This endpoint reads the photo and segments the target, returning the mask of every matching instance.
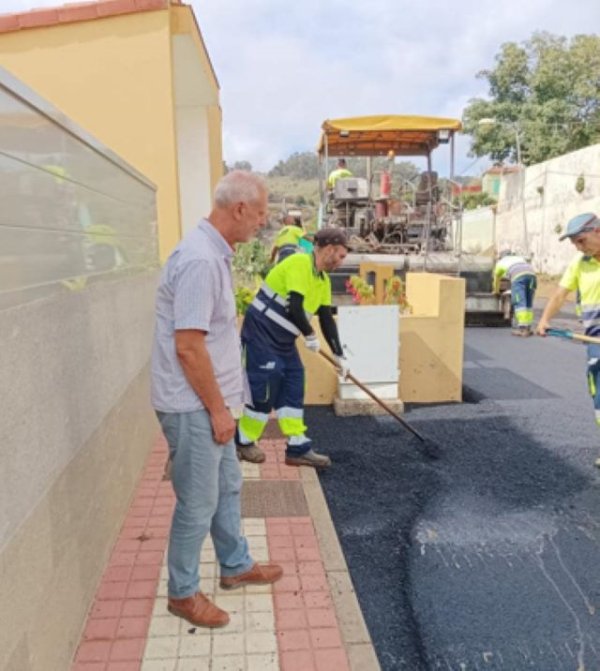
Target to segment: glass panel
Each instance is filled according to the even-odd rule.
[[[133,273],[156,267],[158,263],[155,191],[109,155],[89,145],[49,117],[30,106],[4,88],[0,88],[0,235],[0,310],[60,290],[83,289],[89,282],[120,273]]]

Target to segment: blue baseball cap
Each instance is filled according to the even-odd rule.
[[[569,220],[565,233],[558,238],[562,241],[566,238],[573,237],[583,232],[600,226],[600,219],[593,213],[588,212],[576,216]]]

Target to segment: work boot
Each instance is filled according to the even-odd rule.
[[[307,452],[297,456],[293,456],[286,454],[285,461],[286,465],[295,466],[311,466],[315,468],[328,468],[331,464],[331,459],[326,455],[319,454],[310,448]]]
[[[228,613],[220,609],[214,604],[202,593],[198,592],[194,596],[178,599],[169,597],[167,607],[169,612],[174,615],[184,619],[193,625],[201,627],[212,628],[217,628],[222,627],[228,624],[230,619]]]
[[[255,563],[251,569],[239,575],[235,576],[221,577],[220,586],[222,589],[229,590],[236,589],[245,585],[255,585],[270,584],[275,582],[281,578],[283,574],[283,570],[281,566],[274,564],[261,564]]]
[[[238,458],[252,463],[263,463],[266,458],[265,453],[254,443],[247,445],[236,445],[236,449]]]

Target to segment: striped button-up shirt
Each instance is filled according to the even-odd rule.
[[[239,338],[237,329],[236,312],[231,269],[232,249],[218,231],[208,221],[202,220],[198,227],[185,236],[170,256],[162,272],[156,300],[156,323],[152,356],[152,404],[155,409],[164,412],[190,412],[203,408],[203,404],[185,377],[177,356],[175,346],[175,332],[179,330],[196,329],[206,332],[205,342],[219,387],[227,405],[232,408],[242,405],[246,399]]]

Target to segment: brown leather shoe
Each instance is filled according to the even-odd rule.
[[[211,628],[217,628],[222,627],[228,624],[230,619],[228,613],[220,609],[214,604],[202,593],[198,592],[193,596],[181,599],[178,599],[169,597],[167,609],[170,613],[186,620],[195,626]]]
[[[255,563],[253,567],[248,571],[237,576],[229,577],[221,577],[220,583],[220,587],[227,590],[239,588],[245,585],[259,584],[269,584],[275,582],[281,578],[283,574],[283,570],[281,566],[274,564],[261,564]]]
[[[265,453],[257,446],[253,443],[247,446],[241,445],[236,446],[237,451],[237,455],[240,460],[244,460],[253,463],[262,463],[265,461],[266,457]]]

